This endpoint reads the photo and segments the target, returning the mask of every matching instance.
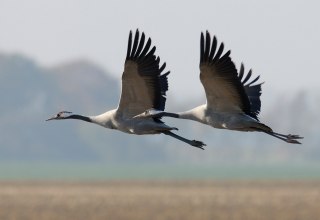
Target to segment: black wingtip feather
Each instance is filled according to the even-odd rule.
[[[242,82],[243,85],[249,80],[252,74],[252,70],[250,69],[245,78]]]
[[[260,76],[259,74],[256,78],[249,83],[248,82],[249,85],[253,84],[259,80]]]
[[[260,97],[262,93],[261,91],[261,87],[262,83],[257,84],[253,85],[255,83],[259,80],[260,76],[259,75],[254,79],[251,82],[250,79],[252,76],[252,72],[251,68],[243,80],[244,74],[244,66],[242,62],[240,69],[240,73],[239,71],[238,77],[242,84],[249,99],[250,103],[250,112],[248,113],[247,114],[259,121],[258,115],[259,115],[261,107],[261,102]]]
[[[138,47],[139,37],[139,30],[137,29],[135,34],[133,46],[130,56],[134,58],[136,53],[137,45]]]
[[[127,54],[126,59],[129,59],[131,51],[132,37],[132,31],[130,30],[129,34],[128,43],[127,50]]]
[[[154,45],[151,50],[147,53],[148,54],[144,56],[147,57],[153,56],[156,50],[156,48]]]
[[[229,57],[231,53],[231,51],[229,50],[220,58],[219,62],[223,63],[224,62],[229,59],[231,58]]]
[[[142,31],[142,33],[139,44],[138,48],[134,56],[134,58],[140,57],[139,56],[143,48],[145,40],[145,35]]]
[[[244,65],[245,64],[241,63],[240,71],[239,72],[238,77],[240,80],[241,82],[244,74]]]
[[[151,44],[151,40],[152,39],[148,38],[147,42],[142,52],[141,51],[140,57],[144,57],[146,55],[150,48]]]
[[[160,70],[159,68],[160,73],[164,70],[166,66],[166,62],[164,62],[160,68]]]
[[[213,58],[216,50],[217,44],[217,40],[215,35],[212,42],[211,50],[209,56],[209,60],[210,62]]]
[[[204,62],[208,62],[209,60],[209,55],[211,42],[211,38],[209,33],[210,32],[206,31],[205,45],[204,52]]]
[[[219,59],[223,52],[224,48],[224,44],[222,43],[221,43],[218,50],[217,55],[216,53],[215,57],[212,62],[214,63]]]
[[[201,32],[200,47],[200,63],[204,62],[204,36],[203,32]]]
[[[214,36],[211,43],[211,38],[209,33],[210,32],[206,31],[206,36],[201,32],[200,49],[200,64],[214,66],[215,70],[223,77],[233,85],[239,94],[241,99],[242,104],[240,106],[245,113],[258,120],[258,115],[260,111],[261,103],[260,99],[261,93],[261,84],[255,85],[251,85],[259,79],[258,77],[256,78],[246,85],[245,85],[251,77],[253,71],[251,71],[245,76],[244,70],[244,66],[242,63],[241,65],[239,73],[230,57],[230,50],[223,55],[224,46],[223,42],[218,45],[217,40],[218,39]]]
[[[168,81],[167,77],[171,71],[168,71],[161,75],[167,65],[164,62],[160,67],[160,57],[155,56],[156,46],[151,47],[152,40],[149,37],[145,45],[145,35],[142,31],[141,38],[139,32],[137,28],[133,41],[132,31],[130,31],[129,35],[127,53],[126,61],[129,60],[136,62],[138,65],[138,69],[139,73],[142,77],[146,77],[145,81],[148,88],[149,92],[153,93],[154,100],[152,108],[160,110],[165,110],[166,94],[168,90]]]

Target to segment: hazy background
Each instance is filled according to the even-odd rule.
[[[313,1],[198,1],[184,2],[162,1],[54,1],[32,0],[28,1],[0,0],[0,179],[39,178],[88,178],[92,179],[121,178],[320,178],[320,139],[318,130],[320,99],[319,79],[317,56],[320,49],[319,10],[320,3]],[[232,50],[231,56],[238,67],[242,62],[265,82],[263,86],[261,120],[279,132],[299,134],[305,137],[302,145],[290,145],[262,134],[222,131],[188,121],[165,119],[167,123],[181,128],[178,134],[203,141],[208,145],[205,151],[198,150],[165,136],[134,136],[75,121],[56,122],[46,123],[45,119],[61,110],[69,110],[76,113],[93,115],[117,107],[120,91],[120,81],[126,52],[128,32],[137,28],[146,33],[157,47],[157,53],[167,64],[167,69],[171,70],[167,106],[166,110],[177,111],[188,109],[204,102],[204,93],[198,77],[199,47],[200,32],[208,30],[225,43],[225,47]]]

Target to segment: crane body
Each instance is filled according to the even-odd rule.
[[[173,133],[172,131],[179,129],[167,125],[157,117],[153,118],[134,118],[138,113],[151,108],[163,111],[165,107],[166,97],[166,92],[168,89],[168,82],[167,77],[170,72],[162,73],[166,66],[165,63],[160,66],[160,58],[154,55],[156,48],[154,45],[151,49],[151,41],[150,37],[145,43],[146,38],[144,32],[141,36],[137,29],[133,40],[131,30],[130,32],[128,42],[127,54],[124,66],[124,71],[122,75],[122,90],[118,108],[106,112],[96,116],[85,116],[72,113],[68,111],[62,111],[47,120],[53,120],[76,119],[96,124],[109,129],[114,129],[125,133],[138,135],[155,134],[164,134],[184,142],[192,146],[202,149],[205,145],[202,141],[190,140]]]
[[[301,144],[298,140],[304,138],[297,135],[286,135],[274,132],[270,127],[260,122],[258,116],[260,112],[261,104],[260,95],[261,97],[261,87],[262,83],[257,83],[259,76],[253,79],[251,78],[252,74],[251,70],[245,75],[243,63],[241,65],[239,73],[230,57],[230,50],[223,54],[224,44],[218,45],[217,38],[214,36],[212,40],[208,30],[205,35],[201,32],[200,47],[200,80],[205,91],[207,103],[187,111],[176,113],[161,111],[154,109],[149,109],[135,116],[135,118],[164,117],[171,117],[192,120],[211,126],[215,128],[242,131],[253,131],[262,132],[282,140],[288,143]]]

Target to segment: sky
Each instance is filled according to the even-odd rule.
[[[97,0],[93,1],[85,0],[30,0],[26,1],[12,0],[0,0],[0,53],[21,53],[30,57],[43,66],[49,67],[80,58],[94,61],[120,80],[126,53],[127,41],[129,31],[138,28],[151,38],[157,49],[156,54],[167,63],[167,69],[171,71],[169,86],[170,90],[168,96],[176,100],[198,97],[203,97],[203,91],[199,79],[199,49],[200,33],[207,30],[213,35],[217,36],[219,42],[224,42],[226,49],[232,51],[231,56],[238,68],[242,61],[248,70],[252,67],[254,74],[261,75],[261,81],[266,82],[263,87],[264,94],[272,94],[276,90],[287,94],[304,89],[313,90],[319,88],[318,57],[320,49],[320,24],[319,1],[273,0],[264,1],[246,0],[206,1],[202,0],[192,1],[174,1],[164,0],[160,1],[144,0],[129,1],[119,0]]]

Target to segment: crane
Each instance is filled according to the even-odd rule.
[[[62,111],[45,121],[55,120],[76,119],[92,123],[111,129],[115,129],[126,133],[139,135],[154,134],[164,134],[177,139],[197,148],[204,149],[205,144],[200,141],[187,139],[172,132],[178,128],[168,126],[158,118],[133,118],[133,116],[150,108],[164,111],[166,99],[166,92],[168,89],[168,82],[167,77],[170,71],[161,74],[166,66],[166,62],[159,66],[160,58],[155,56],[156,46],[151,47],[151,40],[149,37],[145,44],[145,35],[143,32],[140,38],[139,30],[137,29],[133,40],[131,30],[129,34],[127,53],[124,66],[124,71],[122,75],[122,90],[118,108],[106,112],[95,116],[86,116],[80,115],[67,111]]]
[[[286,135],[274,132],[270,127],[260,122],[258,116],[260,112],[261,104],[260,98],[261,92],[261,83],[256,83],[260,76],[253,79],[251,70],[246,74],[242,63],[239,73],[230,57],[230,50],[223,55],[224,45],[222,42],[218,49],[218,42],[215,35],[212,40],[208,30],[205,35],[201,32],[200,47],[200,80],[204,88],[206,96],[206,104],[201,105],[190,110],[183,112],[175,113],[162,111],[157,109],[149,109],[135,116],[135,118],[153,118],[166,116],[170,117],[193,120],[216,128],[240,131],[253,131],[262,132],[282,140],[288,143],[301,144],[298,140],[304,138],[297,135]]]

